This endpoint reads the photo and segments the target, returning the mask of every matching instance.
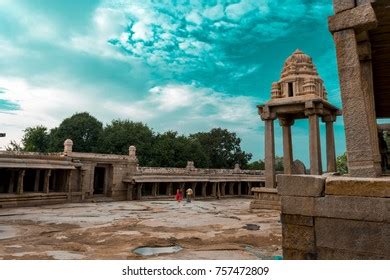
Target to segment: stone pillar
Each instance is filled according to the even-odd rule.
[[[285,118],[281,118],[280,117],[279,122],[282,127],[283,133],[283,156],[284,174],[292,175],[293,157],[292,141],[291,132],[291,127],[295,121],[292,119]]]
[[[171,182],[169,182],[167,188],[167,193],[165,193],[169,196],[173,195],[172,194],[173,188],[173,183]]]
[[[327,165],[327,172],[337,172],[336,161],[335,143],[334,136],[334,130],[333,123],[336,119],[336,116],[328,115],[323,117],[323,122],[325,122],[326,126],[326,145]]]
[[[380,162],[376,157],[376,152],[379,148],[379,144],[376,136],[372,132],[372,126],[377,127],[371,122],[376,118],[375,111],[372,105],[372,88],[367,86],[363,89],[364,79],[366,75],[362,69],[359,58],[355,32],[352,28],[334,32],[334,38],[336,46],[341,94],[343,106],[343,114],[345,127],[348,165],[350,175],[356,177],[373,177],[380,176],[381,172],[381,167]]]
[[[222,182],[221,185],[220,190],[221,188],[221,196],[225,196],[226,192],[226,182]]]
[[[238,182],[238,195],[240,196],[242,194],[241,187],[242,186],[241,182]]]
[[[50,178],[52,170],[45,170],[44,183],[44,193],[49,193],[49,190]]]
[[[127,200],[129,201],[133,200],[133,190],[134,188],[136,183],[135,182],[131,182],[129,183],[125,183],[128,185],[127,188]]]
[[[216,197],[217,195],[217,182],[213,182],[212,185],[212,192],[211,196]]]
[[[152,196],[157,196],[157,193],[158,183],[152,183]]]
[[[52,183],[53,183],[52,188],[54,190],[56,190],[57,178],[55,170],[53,170],[52,173],[52,178],[53,176]]]
[[[235,182],[230,182],[229,185],[229,195],[234,195],[234,186]]]
[[[276,186],[275,173],[275,155],[274,132],[274,120],[272,119],[266,119],[265,122],[265,173],[266,187],[269,188],[275,188]]]
[[[143,183],[139,183],[137,187],[137,200],[141,200],[142,198],[142,191]]]
[[[24,184],[23,186],[24,180],[25,170],[23,169],[24,170],[19,170],[18,175],[17,190],[17,194],[23,194],[24,189],[23,191]]]
[[[39,186],[40,174],[40,170],[38,170],[40,169],[36,170],[35,174],[34,187],[34,192],[38,192],[39,190]]]
[[[191,185],[192,190],[193,192],[193,196],[191,197],[195,198],[196,194],[195,196],[196,190],[197,182],[193,182]]]
[[[247,182],[248,186],[248,195],[251,195],[252,193],[251,189],[252,187],[252,182]]]
[[[318,116],[316,113],[310,112],[307,114],[309,118],[309,143],[310,165],[310,174],[313,175],[321,175],[322,173],[321,151],[320,138],[320,132]]]
[[[207,182],[204,182],[202,185],[202,197],[206,197],[207,193],[206,189],[207,187]]]
[[[15,175],[15,171],[13,170],[9,171],[11,172],[9,184],[8,193],[13,193],[14,191],[14,187]]]

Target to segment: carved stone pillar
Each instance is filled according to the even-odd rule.
[[[137,200],[141,200],[142,198],[142,191],[143,183],[138,183],[137,186]]]
[[[157,196],[157,193],[158,183],[152,183],[152,194],[150,195],[154,196]]]
[[[337,172],[336,161],[335,143],[334,136],[334,130],[333,123],[336,119],[336,116],[335,116],[328,115],[323,117],[323,122],[325,122],[326,126],[326,145],[327,165],[327,172]]]
[[[167,192],[165,193],[169,196],[171,196],[173,191],[173,183],[171,182],[169,182],[167,188]]]
[[[133,196],[133,190],[135,186],[136,183],[135,182],[131,182],[129,183],[125,183],[128,185],[127,188],[127,200],[130,201],[134,199]]]
[[[284,174],[292,175],[293,157],[292,141],[291,132],[291,127],[294,123],[293,119],[284,118],[280,118],[279,121],[283,131],[283,156]]]
[[[274,132],[274,120],[272,119],[265,119],[265,173],[266,187],[269,188],[275,188],[276,186],[275,173],[275,155]]]
[[[44,193],[49,193],[49,190],[50,178],[52,170],[45,170],[44,183]]]
[[[202,185],[202,197],[206,197],[207,193],[206,189],[207,187],[207,182],[204,182]]]
[[[8,193],[13,193],[14,191],[14,186],[15,176],[15,172],[16,171],[12,170],[10,171],[11,175],[10,173],[10,179],[9,184]]]
[[[337,55],[340,83],[341,95],[343,106],[343,115],[345,127],[348,165],[349,172],[351,176],[362,177],[375,177],[381,175],[381,167],[380,162],[377,157],[378,143],[377,134],[372,132],[372,128],[376,129],[376,124],[373,124],[373,120],[376,119],[375,110],[372,104],[372,96],[373,94],[371,85],[365,85],[364,79],[371,75],[363,64],[363,70],[359,58],[358,49],[355,30],[351,28],[338,31],[334,33]]]
[[[238,182],[238,195],[240,196],[242,193],[241,189],[242,185],[241,182]]]
[[[23,194],[24,189],[23,191],[24,184],[23,186],[24,182],[25,170],[23,169],[24,170],[19,170],[18,175],[17,190],[17,194]]]
[[[40,169],[36,170],[35,174],[34,187],[34,192],[38,192],[39,190],[40,174],[40,170],[38,170]]]
[[[217,195],[217,182],[213,182],[212,185],[212,192],[211,196],[216,197]]]
[[[193,182],[191,185],[191,186],[193,193],[192,197],[195,198],[196,194],[195,196],[196,190],[197,182]]]
[[[309,143],[310,165],[310,174],[313,175],[321,175],[322,173],[321,151],[320,138],[320,132],[318,115],[314,112],[310,110],[310,111],[306,112],[306,115],[308,115],[309,121]]]
[[[220,191],[221,189],[221,196],[225,196],[226,192],[226,182],[221,182]]]
[[[235,182],[230,182],[229,185],[229,195],[234,195],[234,186]]]
[[[248,186],[248,195],[251,195],[252,193],[251,189],[252,187],[252,182],[247,182]]]

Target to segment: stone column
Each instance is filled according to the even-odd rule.
[[[248,186],[248,195],[251,195],[252,193],[251,189],[252,187],[252,182],[247,182]]]
[[[139,183],[137,187],[137,200],[141,200],[142,198],[142,191],[143,183]]]
[[[211,196],[216,197],[217,195],[217,182],[213,182],[212,185],[212,192]]]
[[[315,112],[311,111],[309,111],[304,113],[309,116],[309,143],[310,165],[310,174],[313,175],[321,175],[322,173],[321,150],[320,140],[320,136],[319,121],[318,116]]]
[[[207,182],[204,182],[202,185],[202,197],[206,197],[207,193],[206,189],[207,187]]]
[[[335,172],[337,171],[336,164],[336,156],[335,147],[334,132],[333,123],[336,119],[336,116],[332,115],[328,115],[323,117],[323,122],[325,122],[326,126],[326,145],[327,165],[327,172]]]
[[[13,170],[9,171],[11,172],[9,184],[8,193],[13,193],[14,191],[14,187],[15,175],[15,171]]]
[[[23,194],[23,187],[24,187],[23,183],[25,174],[25,170],[23,169],[24,170],[19,170],[18,175],[17,190],[17,194]]]
[[[56,171],[54,170],[52,170],[52,178],[53,176],[52,183],[53,183],[52,188],[55,192],[56,188],[57,180]]]
[[[135,182],[129,182],[131,183],[126,183],[127,185],[127,200],[129,201],[133,200],[133,190],[135,186]]]
[[[39,186],[40,174],[40,170],[38,170],[40,169],[36,170],[35,175],[34,188],[34,192],[38,192],[39,190]]]
[[[281,118],[280,117],[279,122],[282,127],[283,133],[283,156],[284,174],[292,175],[293,157],[292,141],[291,132],[291,127],[295,121],[292,119],[285,118]]]
[[[241,186],[242,186],[241,182],[238,182],[238,195],[240,196],[242,194],[241,190]]]
[[[221,185],[221,196],[225,196],[226,192],[226,182],[222,182]]]
[[[359,59],[355,30],[351,28],[335,32],[334,37],[336,45],[341,94],[343,106],[343,114],[345,127],[348,165],[349,172],[351,176],[362,177],[373,177],[380,176],[381,172],[381,166],[376,155],[379,146],[376,133],[372,134],[372,125],[375,129],[377,124],[373,124],[372,120],[376,119],[375,111],[372,105],[366,105],[372,103],[372,97],[373,93],[371,87],[365,87],[363,91],[363,82],[364,74]]]
[[[229,195],[234,195],[234,186],[235,182],[230,182],[229,185]]]
[[[195,198],[196,194],[195,196],[196,190],[197,182],[193,182],[191,186],[193,192],[193,196],[191,197]]]
[[[44,183],[44,193],[49,193],[49,190],[50,178],[52,170],[45,170]]]
[[[151,195],[153,196],[157,196],[157,184],[159,183],[152,183],[152,188]]]
[[[269,188],[275,188],[276,186],[275,173],[275,155],[274,132],[274,120],[272,119],[266,119],[265,122],[265,171],[266,187]]]
[[[172,184],[173,186],[172,182],[169,182],[167,188],[167,193],[165,193],[169,196],[173,195],[172,194],[172,190],[173,188]]]

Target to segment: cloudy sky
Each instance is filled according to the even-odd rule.
[[[242,139],[243,149],[254,154],[254,159],[264,158],[263,124],[257,115],[256,106],[270,98],[271,82],[278,80],[284,60],[298,47],[312,57],[327,87],[330,101],[336,105],[341,106],[334,45],[330,34],[327,29],[327,17],[332,14],[331,0],[103,0],[56,0],[0,0],[0,130],[7,133],[7,137],[0,140],[2,149],[12,139],[19,140],[26,127],[42,124],[50,128],[57,126],[61,120],[77,112],[87,111],[105,123],[117,118],[125,118],[146,123],[156,131],[176,130],[184,134],[221,127],[237,132]],[[308,134],[306,121],[300,121],[293,127],[294,157],[308,162]],[[341,120],[336,123],[337,153],[342,153],[345,148],[343,125]],[[282,153],[281,130],[276,125],[277,154]]]

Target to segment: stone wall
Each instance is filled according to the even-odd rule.
[[[278,175],[278,192],[281,196],[282,209],[281,216],[283,235],[283,255],[285,259],[390,259],[390,178],[357,178],[334,176]]]

